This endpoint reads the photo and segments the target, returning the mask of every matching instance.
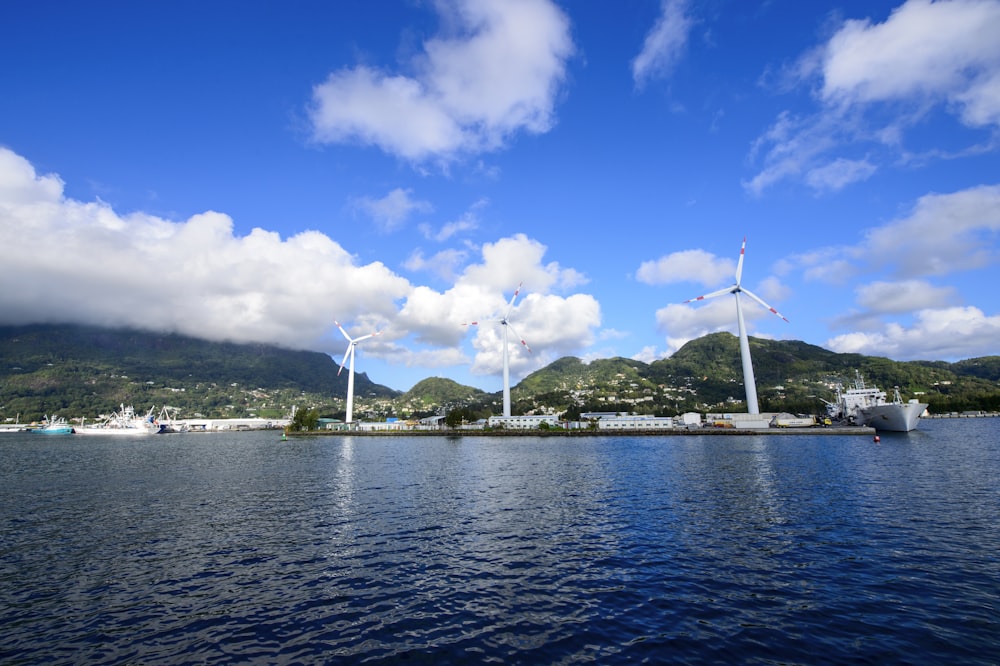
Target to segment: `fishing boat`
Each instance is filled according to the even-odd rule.
[[[176,417],[178,409],[170,407],[165,405],[161,410],[159,417],[157,420],[163,426],[162,433],[171,433],[188,432],[189,428],[187,423],[178,421]],[[173,414],[170,413],[173,409]]]
[[[142,436],[162,433],[166,427],[153,416],[153,408],[144,416],[137,415],[133,407],[121,405],[120,411],[114,412],[103,421],[97,424],[89,426],[82,426],[76,429],[77,434],[90,435],[111,435]]]
[[[874,386],[867,387],[860,373],[856,370],[853,388],[845,390],[841,384],[837,385],[837,402],[827,402],[828,415],[831,419],[885,431],[906,432],[913,430],[917,427],[919,419],[929,406],[914,399],[903,403],[897,386],[893,392],[893,398],[888,401],[886,392]]]
[[[74,433],[74,429],[63,417],[50,416],[42,427],[32,428],[31,432],[38,434],[51,435],[66,435]]]

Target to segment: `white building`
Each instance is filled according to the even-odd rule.
[[[489,427],[494,428],[517,429],[538,429],[543,422],[553,426],[559,425],[558,416],[549,414],[550,415],[525,415],[505,417],[503,416],[493,416],[489,417],[488,422]]]

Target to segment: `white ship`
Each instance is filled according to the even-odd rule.
[[[886,392],[874,387],[867,388],[861,375],[857,371],[853,388],[844,390],[842,385],[837,386],[837,401],[833,403],[827,402],[830,419],[838,420],[861,426],[872,427],[878,430],[904,432],[914,430],[928,406],[914,399],[904,403],[896,387],[892,401],[886,401]]]
[[[83,426],[75,429],[76,433],[86,435],[92,434],[101,435],[123,435],[127,436],[159,434],[164,431],[165,426],[155,419],[152,407],[145,417],[137,415],[131,405],[127,407],[122,404],[120,412],[114,412],[101,423],[91,426]]]

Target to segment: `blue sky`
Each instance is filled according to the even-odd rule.
[[[954,360],[1000,353],[1000,310],[996,296],[1000,186],[1000,0],[830,2],[706,0],[607,2],[596,0],[233,1],[61,2],[0,3],[0,100],[0,319],[3,323],[66,322],[136,326],[215,339],[261,341],[343,355],[345,342],[333,322],[338,319],[353,336],[385,329],[358,347],[356,369],[400,391],[431,375],[500,391],[500,327],[462,325],[502,313],[520,283],[510,322],[533,350],[511,349],[512,381],[563,356],[657,360],[707,332],[736,329],[734,298],[726,296],[691,304],[683,301],[732,284],[742,240],[747,239],[742,283],[788,318],[788,323],[749,301],[745,309],[751,336],[801,340],[831,349],[898,359]]]

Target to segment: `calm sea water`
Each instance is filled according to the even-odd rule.
[[[549,664],[577,663],[918,664],[1000,664],[1000,419],[923,421],[919,432],[882,436],[879,445],[866,436],[511,438],[349,437],[281,440],[276,432],[170,435],[137,440],[4,434],[0,444],[0,664],[358,663],[363,662]]]

